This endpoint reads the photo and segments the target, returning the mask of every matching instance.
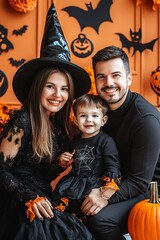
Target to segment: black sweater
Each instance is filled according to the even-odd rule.
[[[136,93],[129,92],[125,101],[121,107],[113,111],[108,111],[108,121],[104,127],[102,131],[106,132],[112,136],[116,143],[119,154],[119,159],[121,167],[122,176],[122,180],[120,186],[120,191],[117,192],[111,197],[110,202],[113,203],[129,199],[145,193],[149,190],[149,183],[153,180],[158,182],[159,190],[160,194],[160,114],[157,109],[148,102],[143,97]]]

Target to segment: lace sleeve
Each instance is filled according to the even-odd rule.
[[[11,119],[5,129],[3,136],[1,140],[0,149],[0,188],[3,193],[7,193],[9,196],[20,200],[21,201],[25,201],[29,199],[32,199],[36,197],[35,193],[30,192],[29,189],[25,189],[25,186],[14,176],[12,168],[13,165],[17,155],[18,155],[20,150],[22,151],[24,146],[28,140],[30,131],[28,127],[26,126],[30,123],[26,114],[21,112],[18,112],[11,117]]]
[[[0,153],[0,190],[2,194],[6,194],[10,197],[25,203],[26,202],[31,199],[35,199],[37,196],[34,192],[30,191],[31,190],[27,188],[12,174],[12,168],[9,164],[9,161],[4,161],[4,157],[2,153]]]
[[[14,161],[14,159],[19,152],[19,151],[23,149],[25,144],[29,141],[29,137],[31,136],[31,129],[29,117],[28,113],[22,110],[18,110],[20,111],[15,111],[11,116],[10,120],[6,126],[5,126],[2,138],[1,137],[0,152],[4,153],[3,154],[5,162],[8,158],[8,161]]]

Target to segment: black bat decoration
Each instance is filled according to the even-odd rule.
[[[21,35],[25,33],[28,27],[29,26],[25,25],[23,26],[19,29],[15,30],[17,29],[13,30],[12,34],[13,32],[13,35],[17,35],[15,36]]]
[[[131,48],[133,48],[133,52],[132,56],[134,55],[136,51],[139,51],[141,54],[144,50],[148,49],[152,51],[153,51],[153,49],[155,42],[159,39],[157,38],[147,43],[140,43],[141,37],[141,30],[140,28],[138,32],[132,32],[131,28],[130,31],[130,35],[132,39],[133,40],[128,40],[123,34],[119,33],[114,33],[117,34],[120,38],[120,40],[122,44],[122,48],[127,48],[129,52]]]
[[[17,67],[17,68],[23,64],[26,60],[24,59],[18,60],[12,59],[14,58],[10,58],[8,59],[11,65]]]
[[[92,27],[98,34],[100,24],[106,21],[112,22],[112,20],[110,16],[110,10],[111,4],[114,2],[111,0],[100,0],[96,8],[94,9],[93,9],[91,1],[90,4],[84,4],[87,6],[87,10],[85,10],[79,7],[71,6],[63,8],[62,10],[67,12],[69,15],[70,16],[76,18],[76,19],[79,23],[81,28],[81,32],[85,27]]]
[[[8,29],[7,29],[2,25],[0,25],[0,54],[1,56],[2,52],[7,52],[11,49],[15,49],[14,48],[13,44],[9,41],[7,37],[8,33]]]

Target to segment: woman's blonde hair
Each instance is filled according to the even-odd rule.
[[[74,91],[73,86],[73,82],[71,76],[65,69],[49,67],[44,69],[37,73],[32,84],[28,97],[25,104],[29,112],[31,124],[32,132],[32,145],[34,153],[34,155],[38,156],[40,160],[45,156],[46,157],[50,160],[53,158],[54,147],[53,144],[53,120],[51,116],[49,119],[41,103],[41,97],[43,89],[48,78],[54,73],[59,72],[63,72],[66,76],[68,80],[69,86],[69,97],[67,101],[60,111],[56,113],[55,117],[66,133],[69,137],[69,116],[72,103],[73,99],[73,93]]]

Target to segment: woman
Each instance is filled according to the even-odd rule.
[[[62,213],[54,208],[54,203],[51,196],[52,191],[50,183],[54,175],[56,179],[58,173],[62,171],[61,167],[57,165],[56,159],[59,154],[66,149],[69,136],[68,123],[70,108],[74,96],[74,98],[89,91],[90,85],[90,81],[89,77],[85,71],[76,65],[69,62],[68,60],[60,58],[61,54],[57,54],[57,49],[54,49],[52,58],[44,54],[41,58],[31,60],[23,65],[16,73],[13,80],[13,87],[15,94],[22,104],[22,108],[11,115],[10,120],[6,126],[1,140],[0,149],[0,191],[1,195],[0,202],[1,207],[0,210],[0,239],[11,240],[20,240],[24,239],[29,240],[33,239],[36,240],[79,240],[94,239],[84,225],[74,216],[66,213]],[[48,13],[49,20],[51,19],[54,8],[53,4]],[[77,91],[79,87],[77,81],[81,80],[81,92]],[[63,47],[58,50],[63,54]],[[61,41],[62,37],[57,40],[55,36],[54,40]],[[53,19],[57,21],[52,22],[57,24],[58,19]],[[76,76],[77,71],[79,75],[77,80]],[[54,18],[56,17],[54,11]]]

